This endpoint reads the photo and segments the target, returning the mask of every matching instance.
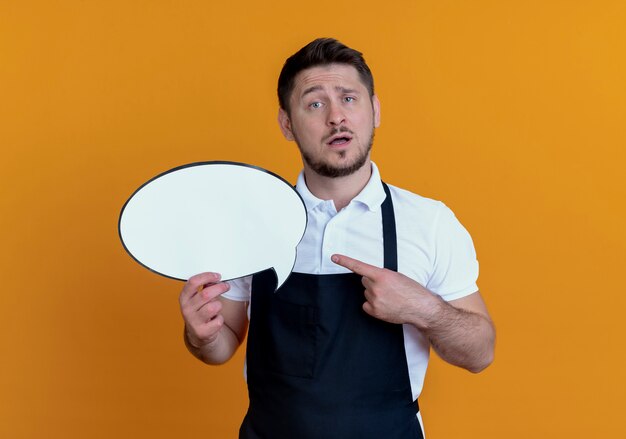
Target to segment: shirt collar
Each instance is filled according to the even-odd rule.
[[[351,203],[359,203],[366,206],[372,212],[378,211],[386,196],[382,184],[379,171],[374,162],[371,162],[372,168],[372,173],[368,182],[361,192],[354,197]],[[297,180],[296,189],[302,198],[308,211],[311,211],[327,201],[318,198],[310,192],[306,184],[303,171],[301,171]]]

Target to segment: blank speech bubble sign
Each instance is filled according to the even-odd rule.
[[[278,278],[277,288],[283,284],[294,267],[297,246],[303,236],[307,221],[305,205],[295,189],[284,179],[264,169],[241,163],[215,161],[189,164],[169,170],[145,183],[131,196],[122,209],[119,221],[119,234],[125,249],[140,264],[157,273],[174,279],[185,280],[196,274],[209,271],[221,273],[223,280],[230,280],[273,268]]]

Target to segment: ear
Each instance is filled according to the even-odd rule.
[[[289,141],[293,141],[294,137],[291,126],[291,122],[289,116],[286,111],[280,108],[278,114],[278,122],[281,130],[285,138]]]
[[[380,103],[378,98],[376,94],[372,96],[372,101],[374,120],[374,127],[377,128],[380,126]]]

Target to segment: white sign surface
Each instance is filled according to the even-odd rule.
[[[304,233],[307,219],[304,203],[292,186],[281,178],[263,169],[236,162],[203,162],[182,166],[163,173],[141,186],[124,205],[119,220],[119,231],[124,247],[135,260],[156,273],[172,278],[185,280],[196,274],[209,271],[221,273],[223,280],[230,280],[273,268],[278,278],[277,288],[282,285],[292,271],[295,262],[296,248]]]

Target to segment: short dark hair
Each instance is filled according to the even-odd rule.
[[[374,86],[373,77],[371,72],[363,57],[361,52],[350,48],[333,38],[318,38],[305,46],[293,55],[287,59],[281,71],[278,81],[278,96],[280,108],[281,108],[289,113],[289,99],[294,87],[294,80],[298,73],[304,70],[312,67],[333,64],[346,64],[354,67],[357,71],[361,80],[368,90],[371,99],[374,94]]]

